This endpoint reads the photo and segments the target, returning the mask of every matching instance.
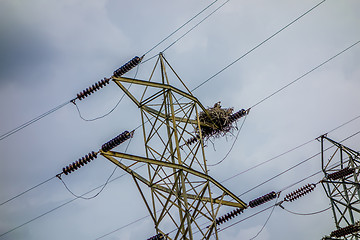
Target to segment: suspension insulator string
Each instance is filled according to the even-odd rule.
[[[81,100],[107,85],[110,81],[112,79],[108,78],[104,78],[96,83],[77,94],[77,97],[74,99],[70,101],[74,103],[76,99]],[[113,72],[113,77],[119,77],[126,73],[136,66],[140,63],[144,56],[140,57],[136,56],[135,57]]]
[[[106,152],[112,149],[121,144],[127,140],[133,137],[134,131],[131,132],[125,131],[124,132],[120,134],[116,137],[114,138],[102,145],[101,150],[105,152]]]
[[[289,194],[288,194],[284,197],[284,201],[289,201],[291,202],[301,197],[314,190],[316,186],[316,184],[308,184],[304,186],[295,191],[294,191]]]
[[[88,88],[87,88],[81,92],[77,94],[77,98],[74,98],[80,100],[81,100],[85,98],[95,92],[101,88],[102,88],[108,84],[109,84],[110,79],[109,78],[105,78],[101,80],[94,84]],[[74,103],[74,100],[73,101]]]
[[[96,152],[93,151],[81,158],[77,161],[70,164],[62,169],[62,170],[63,171],[55,176],[58,177],[61,181],[61,175],[63,174],[67,175],[82,167],[83,166],[96,158],[99,152],[100,151]],[[119,145],[129,139],[133,137],[134,131],[134,130],[130,132],[126,131],[125,131],[116,137],[106,143],[102,145],[101,150],[105,152],[106,152]]]
[[[156,235],[147,239],[148,240],[161,240],[165,239],[164,235],[161,233],[160,233]]]
[[[73,162],[74,163],[67,165],[69,166],[64,167],[62,173],[58,174],[57,177],[60,178],[61,174],[63,174],[67,175],[88,163],[96,158],[97,158],[97,156],[98,152],[95,152],[93,151],[91,152],[78,160],[79,161]]]
[[[276,198],[278,194],[279,193],[277,193],[273,191],[265,195],[255,199],[249,202],[249,206],[252,208],[253,208],[260,205],[265,203]]]
[[[347,167],[345,168],[340,170],[336,172],[330,174],[325,177],[330,180],[335,180],[346,177],[347,176],[354,173],[356,169]]]
[[[330,236],[333,237],[342,237],[356,232],[360,231],[360,226],[357,224],[353,225],[350,225],[343,228],[340,228],[332,232],[331,232]]]
[[[235,217],[240,214],[243,213],[244,209],[238,208],[222,216],[217,218],[215,221],[216,225],[219,225],[224,223]]]
[[[113,72],[113,77],[117,78],[118,77],[122,76],[124,74],[129,71],[140,63],[144,57],[144,55],[141,57],[135,56],[135,57]]]
[[[228,120],[228,124],[230,124],[240,119],[240,118],[245,116],[249,114],[250,110],[250,107],[248,110],[242,109],[235,113],[231,115],[230,116]]]

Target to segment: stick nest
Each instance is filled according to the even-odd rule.
[[[208,138],[213,137],[217,138],[222,137],[234,129],[234,128],[233,124],[229,121],[229,117],[231,116],[233,112],[233,108],[221,108],[220,101],[213,106],[214,107],[209,107],[207,108],[207,112],[200,112],[199,117],[200,122],[201,124],[201,128],[203,136],[206,139],[210,139]]]

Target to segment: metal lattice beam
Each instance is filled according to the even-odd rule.
[[[348,226],[357,224],[360,218],[360,188],[359,181],[360,161],[360,157],[359,153],[329,138],[325,135],[321,136],[321,147],[322,169],[326,177],[321,181],[327,196],[330,200],[334,219],[336,228],[340,229]],[[360,238],[356,232],[342,236],[340,239],[354,239],[358,240]],[[335,147],[331,154],[327,155],[325,153],[325,143],[332,145],[328,149]],[[328,239],[333,239],[329,237]]]
[[[163,234],[169,239],[203,239],[218,238],[215,221],[221,205],[244,209],[248,206],[227,188],[208,175],[208,171],[204,151],[204,145],[201,134],[201,125],[199,119],[199,110],[207,113],[206,109],[190,91],[163,56],[159,53],[159,57],[151,74],[148,81],[122,77],[113,78],[114,82],[118,85],[140,110],[142,121],[145,151],[145,156],[121,153],[112,151],[102,152],[99,153],[131,175],[152,218],[157,234]],[[185,143],[187,139],[200,135],[200,141],[190,145]],[[146,164],[147,170],[138,168],[142,164]],[[129,88],[130,83],[134,86],[130,92]]]

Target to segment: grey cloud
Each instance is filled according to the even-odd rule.
[[[0,73],[0,86],[13,81],[30,84],[35,82],[29,82],[29,73],[36,78],[34,79],[40,79],[39,67],[49,63],[56,55],[55,50],[45,33],[40,31],[37,27],[26,22],[26,18],[21,17],[19,13],[9,7],[3,6],[0,11]]]

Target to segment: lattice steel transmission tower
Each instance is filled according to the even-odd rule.
[[[360,189],[359,180],[360,154],[357,152],[323,135],[320,137],[321,143],[321,149],[322,169],[325,175],[322,184],[327,195],[330,200],[334,219],[337,230],[334,231],[328,236],[322,239],[360,239],[359,231],[360,229],[359,223],[360,217]],[[331,154],[326,155],[325,150],[331,150]],[[329,146],[325,149],[325,145]]]
[[[168,239],[218,239],[218,235],[215,220],[221,206],[227,206],[244,209],[248,206],[234,194],[209,175],[204,150],[204,145],[201,128],[203,127],[199,120],[199,111],[206,112],[204,107],[185,85],[161,53],[160,53],[149,79],[144,80],[122,77],[112,77],[116,83],[140,110],[141,114],[145,151],[143,156],[110,151],[99,151],[102,155],[131,175],[149,212],[154,224],[157,234],[162,234]],[[190,144],[187,139],[198,139]]]

